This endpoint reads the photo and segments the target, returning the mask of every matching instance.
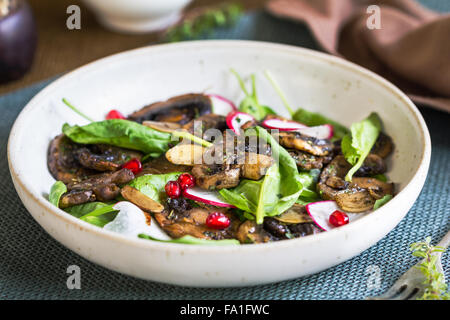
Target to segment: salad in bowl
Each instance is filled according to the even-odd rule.
[[[289,119],[281,116],[259,99],[255,87],[255,75],[250,76],[249,86],[235,70],[231,70],[246,97],[242,101],[234,102],[219,94],[188,93],[150,104],[126,116],[119,110],[110,110],[103,121],[93,121],[82,113],[67,100],[63,99],[65,104],[91,122],[83,126],[64,124],[61,132],[49,143],[47,159],[48,169],[56,181],[49,192],[49,201],[69,214],[98,227],[131,237],[147,239],[151,241],[206,245],[231,245],[264,243],[309,236],[348,224],[376,210],[395,195],[394,185],[385,174],[388,168],[386,160],[394,149],[393,139],[383,132],[382,120],[375,112],[347,127],[322,114],[291,107],[281,89],[268,71],[264,74],[290,115]]]

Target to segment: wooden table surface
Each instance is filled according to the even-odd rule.
[[[80,1],[72,0],[28,0],[33,10],[38,25],[38,45],[37,50],[32,68],[22,79],[0,86],[0,94],[19,89],[35,82],[49,78],[111,54],[151,44],[159,39],[157,34],[126,35],[112,32],[99,25],[94,16]],[[77,4],[81,9],[81,30],[68,30],[66,26],[66,20],[69,15],[66,12],[67,6]],[[262,8],[267,0],[240,0],[247,10]],[[189,8],[215,4],[225,2],[222,0],[194,0]]]

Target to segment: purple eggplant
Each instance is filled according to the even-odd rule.
[[[0,0],[0,83],[4,83],[21,78],[30,68],[32,64],[37,42],[37,30],[35,21],[30,7],[26,1],[22,0]]]

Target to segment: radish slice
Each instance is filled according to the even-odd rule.
[[[340,209],[336,202],[331,200],[327,200],[325,201],[321,201],[308,204],[305,207],[308,213],[318,227],[325,231],[328,231],[337,227],[329,223],[329,218],[332,213],[337,210],[344,212],[342,209]],[[349,223],[358,219],[371,211],[369,211],[365,213],[351,213],[345,212],[349,218]]]
[[[249,121],[255,121],[255,118],[249,114],[237,111],[228,114],[226,118],[226,122],[229,128],[232,130],[238,135],[240,134],[240,129],[242,125]]]
[[[214,191],[204,190],[197,187],[193,187],[195,188],[190,188],[185,190],[183,194],[185,198],[187,198],[196,201],[219,207],[236,208],[235,206],[228,203],[223,200],[223,199],[217,191]]]
[[[128,201],[121,201],[114,205],[113,209],[119,211],[114,220],[106,224],[103,228],[104,229],[118,233],[126,236],[136,238],[140,233],[145,234],[161,240],[170,240],[171,238],[160,228],[158,223],[152,218],[150,226],[146,223],[146,216],[140,208]]]
[[[281,119],[273,118],[271,119],[267,119],[262,122],[263,126],[269,129],[277,129],[280,131],[293,131],[305,128],[307,128],[307,126],[298,122],[294,121]]]
[[[300,129],[299,129],[295,131],[309,136],[314,137],[318,139],[330,139],[333,135],[333,126],[328,124],[324,124],[326,125],[322,125],[311,127],[307,127]]]
[[[222,96],[214,94],[207,94],[210,98],[212,103],[213,113],[216,114],[225,116],[229,113],[234,111],[238,111],[238,109],[234,103],[230,100]]]

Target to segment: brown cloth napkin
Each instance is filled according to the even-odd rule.
[[[304,22],[308,25],[319,44],[324,50],[332,54],[343,57],[367,68],[381,75],[394,83],[404,91],[416,102],[450,112],[450,14],[441,15],[425,8],[412,0],[270,0],[267,5],[267,10],[277,16]],[[380,29],[369,29],[367,25],[368,18],[373,15],[373,11],[367,13],[368,5],[378,5],[380,9]]]

